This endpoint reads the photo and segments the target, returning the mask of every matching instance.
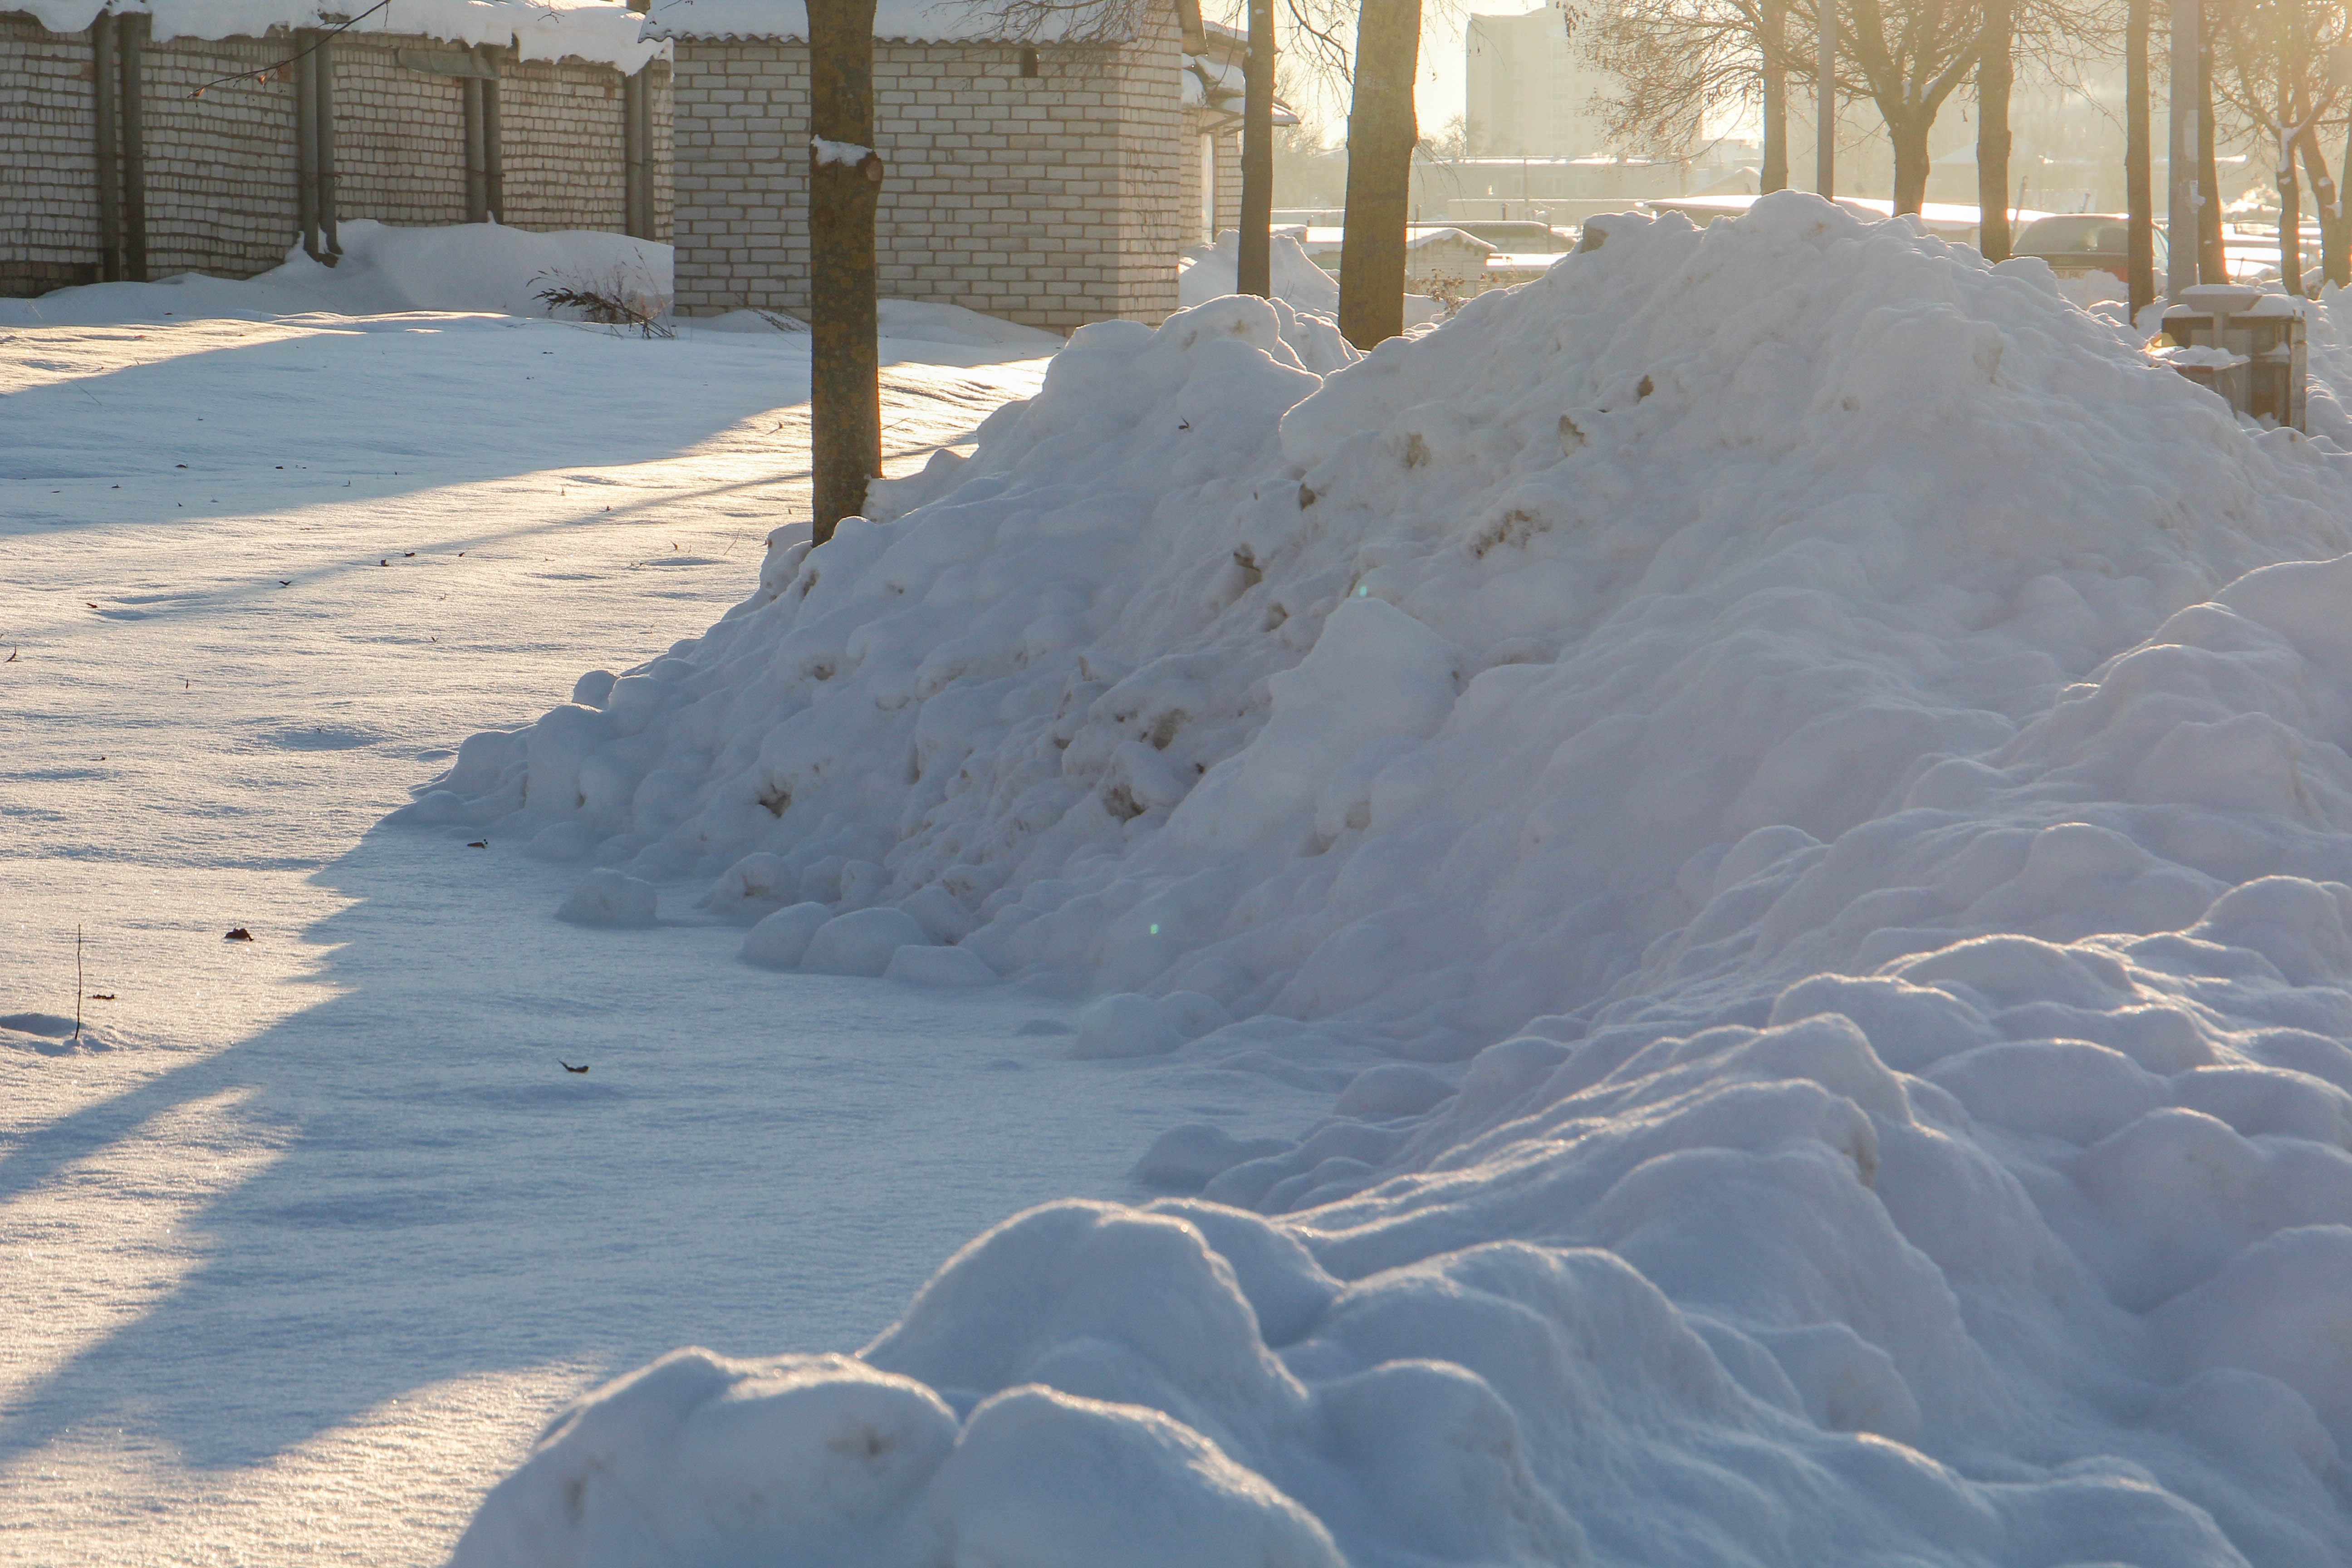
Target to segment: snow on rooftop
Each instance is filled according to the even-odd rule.
[[[1176,1063],[1203,1100],[1273,1079],[1330,1084],[1335,1115],[1276,1144],[1174,1127],[1137,1170],[1182,1197],[1036,1208],[966,1247],[857,1358],[677,1354],[581,1401],[482,1506],[455,1563],[719,1563],[821,1549],[827,1561],[1308,1564],[1481,1562],[2279,1564],[2352,1559],[2339,1478],[2352,1420],[2352,561],[2341,452],[2289,431],[2261,434],[2019,264],[1785,192],[1703,232],[1678,216],[1596,218],[1583,251],[1437,328],[1333,365],[1296,311],[1238,297],[1076,333],[1034,400],[990,418],[974,454],[887,485],[823,548],[779,530],[756,591],[702,636],[518,731],[477,734],[409,815],[705,890],[765,960],[913,976],[961,967],[1092,995],[1073,1053]]]
[[[356,37],[371,34],[426,37],[456,43],[513,46],[524,59],[583,58],[633,72],[664,52],[665,45],[643,40],[644,18],[618,0],[391,0],[390,4],[352,22],[346,31]],[[150,16],[152,39],[260,37],[274,29],[331,26],[368,10],[368,0],[111,0],[115,14]],[[110,0],[10,0],[13,7],[28,12],[51,32],[69,33],[87,29]]]

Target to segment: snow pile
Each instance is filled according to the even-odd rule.
[[[709,879],[708,906],[773,931],[754,959],[871,965],[938,951],[1108,994],[1082,1016],[1078,1050],[1343,1084],[1336,1114],[1286,1147],[1174,1128],[1139,1169],[1202,1198],[1033,1210],[965,1248],[857,1361],[673,1359],[583,1401],[483,1507],[459,1563],[885,1563],[1184,1561],[2281,1563],[2347,1560],[2340,1449],[2352,1439],[2352,563],[2295,564],[2352,549],[2336,458],[2292,432],[2249,437],[2218,402],[2057,298],[2042,268],[2004,265],[1790,193],[1701,234],[1679,217],[1599,219],[1600,247],[1326,376],[1309,365],[1307,316],[1241,298],[1077,333],[1034,401],[992,418],[971,459],[939,459],[894,523],[848,522],[822,552],[780,530],[758,592],[711,629],[519,732],[476,735],[412,816],[482,826],[653,881]]]
[[[0,320],[48,324],[103,323],[137,319],[145,312],[188,317],[264,319],[312,312],[353,316],[415,311],[477,311],[542,316],[549,312],[537,292],[557,284],[599,290],[663,312],[671,296],[672,247],[604,231],[533,231],[492,224],[407,227],[353,218],[340,225],[342,258],[332,268],[311,259],[297,246],[282,266],[250,279],[234,281],[189,272],[155,283],[111,283],[59,290],[33,300],[0,301]]]
[[[1339,280],[1310,258],[1293,232],[1275,231],[1271,237],[1271,296],[1298,310],[1336,320],[1339,305]],[[1180,303],[1186,310],[1234,293],[1237,281],[1238,232],[1227,229],[1213,245],[1192,247],[1180,254]],[[1408,293],[1405,297],[1405,318],[1408,327],[1436,321],[1444,313],[1440,303],[1430,297]]]
[[[357,40],[373,35],[419,36],[453,43],[514,47],[520,58],[553,60],[572,58],[612,66],[632,74],[654,58],[667,57],[667,44],[644,40],[644,18],[619,0],[402,0],[353,20],[352,13],[368,8],[311,0],[26,0],[11,8],[26,10],[53,34],[86,31],[101,11],[150,16],[152,41],[161,44],[181,37],[209,39],[265,37],[274,30],[333,27]]]
[[[1301,311],[1336,320],[1339,305],[1338,279],[1310,258],[1293,233],[1277,230],[1271,237],[1271,297]],[[1181,252],[1179,285],[1181,307],[1189,309],[1234,293],[1236,288],[1238,234],[1229,229],[1212,246],[1195,246]],[[1405,297],[1405,321],[1409,327],[1436,321],[1443,314],[1443,308],[1432,298],[1409,293]]]
[[[1339,301],[1338,279],[1309,258],[1293,233],[1276,231],[1270,236],[1272,297],[1299,310],[1336,318]],[[1192,247],[1180,253],[1180,300],[1187,310],[1234,292],[1238,262],[1238,232],[1226,229],[1213,245]]]

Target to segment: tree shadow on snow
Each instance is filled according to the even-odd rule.
[[[379,826],[316,879],[356,901],[304,934],[331,947],[319,979],[338,994],[245,1040],[37,1130],[0,1159],[0,1204],[43,1191],[72,1224],[73,1205],[137,1202],[101,1173],[135,1158],[142,1129],[172,1110],[238,1090],[236,1115],[271,1130],[278,1156],[177,1222],[197,1236],[200,1259],[143,1314],[79,1348],[0,1412],[0,1462],[35,1452],[73,1429],[116,1427],[159,1441],[198,1468],[248,1467],[413,1388],[475,1373],[553,1364],[617,1371],[689,1342],[735,1354],[853,1348],[890,1321],[919,1283],[969,1236],[1026,1205],[1076,1190],[1129,1196],[1122,1173],[1162,1113],[1117,1080],[1066,1060],[1066,1039],[1015,1032],[1053,1005],[1005,990],[953,993],[752,970],[735,962],[736,931],[687,923],[627,933],[562,926],[549,913],[576,872],[467,851],[439,835]],[[136,1274],[85,1241],[67,1254],[71,1268]]]

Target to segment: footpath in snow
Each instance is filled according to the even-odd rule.
[[[605,237],[346,226],[342,269],[297,263],[255,282],[111,286],[0,304],[0,1563],[46,1568],[149,1563],[436,1564],[496,1478],[520,1462],[551,1408],[679,1342],[851,1350],[887,1325],[942,1255],[1006,1213],[1071,1192],[1144,1196],[1125,1172],[1169,1118],[1171,1066],[1071,1062],[1066,1006],[1012,989],[953,994],[744,968],[738,931],[676,901],[656,929],[616,933],[550,920],[578,873],[532,859],[503,833],[425,834],[377,826],[471,726],[537,714],[590,662],[648,658],[738,598],[774,524],[807,507],[806,343],[752,321],[662,342],[530,316],[531,279],[551,269],[666,292],[667,250]],[[890,304],[884,409],[893,472],[908,471],[1038,383],[1055,340],[966,313]],[[1296,1126],[1329,1097],[1254,1079],[1196,1083],[1180,1102],[1244,1134]],[[83,1041],[71,1042],[77,927],[86,932]]]
[[[820,549],[778,536],[748,598],[656,660],[612,659],[531,727],[477,733],[402,820],[572,865],[578,916],[654,897],[736,921],[767,964],[1055,985],[1087,1001],[1072,1050],[1277,1083],[1305,1071],[1345,1079],[1330,1116],[1269,1147],[1167,1107],[1152,1205],[1050,1204],[973,1240],[856,1356],[676,1354],[568,1409],[471,1523],[459,1564],[1439,1563],[2299,1564],[2352,1560],[2343,1458],[2352,1429],[2352,699],[2350,457],[2331,440],[2251,431],[2023,262],[2004,265],[1789,194],[1702,234],[1678,218],[1596,220],[1601,245],[1357,363],[1318,318],[1238,298],[1074,337],[1034,398],[992,416],[970,458],[936,458]]]

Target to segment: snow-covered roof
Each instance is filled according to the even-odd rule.
[[[1186,19],[1185,72],[1181,84],[1181,98],[1184,106],[1214,110],[1238,117],[1242,112],[1245,91],[1246,33],[1220,22],[1199,23],[1197,17]],[[1299,124],[1297,116],[1278,96],[1273,102],[1273,121],[1277,125]]]
[[[929,42],[978,41],[1055,42],[1089,20],[1084,9],[1057,10],[1043,28],[1013,39],[999,7],[983,0],[877,0],[874,33],[880,39]],[[645,30],[648,37],[672,39],[805,39],[808,28],[803,0],[655,0]]]
[[[420,36],[459,44],[509,45],[525,59],[583,58],[633,72],[666,51],[666,45],[644,37],[643,17],[618,0],[393,0],[367,15],[369,0],[0,0],[0,8],[27,12],[51,32],[70,33],[87,29],[102,10],[151,16],[152,40],[260,37],[273,28],[332,26],[354,16],[347,33]]]

